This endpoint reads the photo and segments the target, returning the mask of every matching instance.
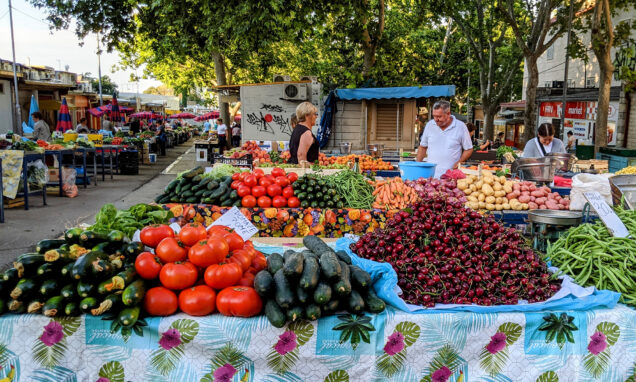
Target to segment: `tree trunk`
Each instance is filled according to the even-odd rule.
[[[227,85],[226,76],[226,70],[225,65],[224,58],[219,52],[215,52],[211,54],[213,58],[217,83],[218,86]],[[227,126],[230,126],[230,121],[229,104],[226,102],[222,102],[218,94],[219,100],[219,112],[224,124]]]
[[[599,59],[600,73],[599,96],[596,117],[595,140],[595,154],[598,153],[600,147],[604,147],[607,146],[608,140],[608,131],[607,127],[609,103],[610,103],[610,91],[613,72],[613,65],[609,56],[609,48],[608,51],[606,64],[600,64],[601,60]],[[604,65],[610,65],[611,70],[604,70]]]
[[[614,68],[611,57],[611,49],[614,44],[614,36],[613,25],[610,13],[610,5],[608,0],[599,0],[595,6],[595,10],[592,25],[592,48],[599,63],[600,75],[599,93],[596,117],[595,140],[595,154],[599,152],[599,148],[607,146],[608,140],[608,131],[607,126],[611,84]]]
[[[488,139],[492,141],[494,134],[494,119],[497,112],[498,105],[487,105],[483,104],[484,120],[484,125],[485,123],[484,132],[484,140]]]
[[[537,57],[533,56],[526,56],[525,58],[528,71],[528,81],[526,91],[526,102],[524,118],[524,127],[523,142],[519,142],[523,145],[529,140],[533,138],[536,134],[535,133],[537,128],[536,113],[537,115],[536,94],[538,85],[539,77],[537,62]]]
[[[383,33],[385,24],[385,5],[384,0],[379,0],[378,5],[378,24],[377,31],[373,37],[369,31],[368,19],[365,16],[363,19],[364,29],[362,32],[363,64],[362,74],[364,79],[367,79],[370,75],[371,70],[376,62],[376,50]],[[368,5],[367,1],[364,5]]]

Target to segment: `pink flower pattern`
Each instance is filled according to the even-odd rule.
[[[63,326],[59,322],[55,321],[51,321],[49,324],[44,327],[44,333],[40,336],[40,340],[47,346],[52,346],[60,342],[64,336],[63,330]]]
[[[169,350],[181,344],[180,333],[177,329],[171,328],[162,334],[162,336],[158,344],[166,350]]]
[[[274,348],[281,356],[295,349],[297,345],[297,337],[294,331],[288,330],[279,336],[279,340]]]
[[[214,382],[227,382],[231,381],[233,376],[235,375],[237,371],[231,364],[227,363],[215,370],[214,375]]]
[[[431,378],[432,382],[446,382],[451,375],[452,375],[452,372],[448,367],[444,366],[443,367],[435,371],[431,376]]]
[[[491,339],[490,343],[486,346],[486,348],[491,354],[495,354],[504,349],[506,345],[506,341],[507,337],[505,333],[500,332],[496,332],[491,338]]]
[[[589,345],[587,347],[591,354],[597,355],[602,352],[607,348],[607,339],[603,332],[597,331],[591,336]]]
[[[109,379],[104,377],[100,377],[96,382],[110,382],[110,380]]]
[[[384,348],[384,350],[388,355],[392,356],[398,353],[403,350],[405,346],[404,340],[404,336],[401,332],[397,331],[388,337],[388,340]]]

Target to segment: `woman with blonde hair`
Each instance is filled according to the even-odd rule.
[[[298,120],[298,124],[293,129],[289,143],[289,147],[291,156],[288,163],[298,163],[308,162],[312,163],[318,160],[319,156],[319,144],[311,129],[315,124],[318,117],[317,108],[309,102],[302,102],[296,109],[296,116]]]

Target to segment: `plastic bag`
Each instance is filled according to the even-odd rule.
[[[48,182],[49,178],[48,173],[48,167],[40,160],[27,163],[27,178],[30,190],[42,189]]]
[[[570,210],[582,210],[587,202],[583,194],[586,192],[598,192],[611,207],[613,205],[610,185],[608,179],[613,174],[589,174],[584,173],[573,176],[572,180],[572,189],[570,195]]]
[[[62,189],[66,196],[72,198],[78,196],[78,189],[75,183],[77,174],[75,169],[71,167],[62,167],[62,184],[63,182]]]

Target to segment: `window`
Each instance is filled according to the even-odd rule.
[[[547,56],[547,60],[553,60],[554,58],[554,45],[551,45],[547,50],[546,52]]]
[[[588,88],[592,88],[596,87],[596,78],[592,77],[586,79],[586,87]]]
[[[574,80],[568,80],[568,88],[575,88],[576,86],[576,81]]]

